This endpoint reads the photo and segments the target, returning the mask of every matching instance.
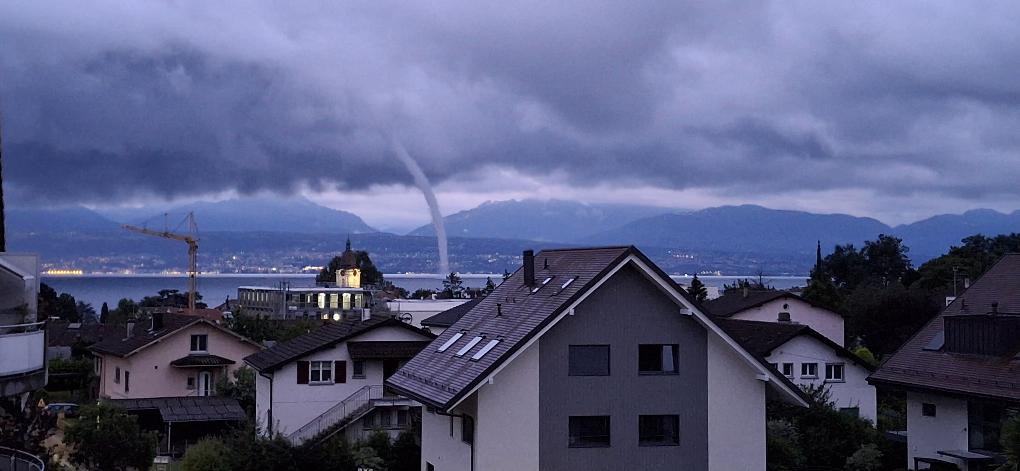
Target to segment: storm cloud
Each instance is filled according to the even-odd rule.
[[[252,3],[168,2],[4,2],[0,7],[0,96],[8,182],[20,194],[45,202],[112,204],[145,196],[169,199],[230,191],[238,193],[357,190],[379,185],[413,184],[387,143],[399,138],[433,182],[454,182],[489,169],[504,169],[569,186],[616,185],[678,190],[699,189],[756,197],[842,190],[875,198],[954,198],[981,203],[1014,201],[1020,194],[1020,82],[1015,77],[1020,58],[1020,5],[1008,2],[972,5],[955,2],[691,2],[501,2],[390,2]]]

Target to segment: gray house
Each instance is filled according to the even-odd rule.
[[[633,246],[525,252],[523,267],[459,319],[386,381],[388,386],[427,405],[422,418],[422,470],[644,469],[739,470],[765,469],[765,403],[767,394],[795,404],[807,405],[798,388],[761,359],[751,354],[704,314],[699,305]]]

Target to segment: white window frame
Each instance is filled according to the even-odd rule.
[[[333,371],[333,361],[309,361],[309,384],[334,384]],[[314,379],[317,373],[319,379]],[[322,378],[328,376],[327,380]]]
[[[788,378],[794,378],[795,371],[794,370],[795,365],[791,362],[783,362],[781,365],[781,373]],[[790,371],[787,374],[787,368]]]
[[[845,370],[845,363],[826,363],[825,382],[835,383],[838,382],[845,382],[846,371]],[[840,372],[838,379],[835,374],[836,370]]]
[[[811,362],[801,363],[801,378],[807,378],[814,379],[818,378],[818,363]],[[813,367],[813,372],[806,372],[807,367]]]
[[[190,338],[191,340],[190,351],[194,353],[208,353],[208,334],[192,334]],[[203,344],[205,344],[203,349]]]

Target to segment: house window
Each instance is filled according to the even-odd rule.
[[[841,382],[845,381],[844,374],[844,368],[845,368],[843,364],[826,364],[826,375],[825,380],[829,382]]]
[[[124,389],[125,393],[129,392],[130,390],[130,375],[129,371],[125,371],[124,374]]]
[[[609,345],[569,345],[568,372],[569,376],[608,376],[610,373],[610,349]]]
[[[392,411],[389,409],[380,409],[378,414],[379,422],[380,427],[389,428],[392,424]]]
[[[639,345],[639,374],[676,374],[678,371],[678,345]]]
[[[817,378],[818,374],[817,370],[819,365],[816,363],[801,363],[801,378]]]
[[[794,363],[782,363],[782,370],[781,370],[783,375],[789,378],[793,378],[794,374]]]
[[[468,416],[465,416],[461,418],[462,431],[462,441],[469,444],[473,444],[474,432],[474,421],[472,417]]]
[[[639,415],[639,446],[675,446],[679,444],[679,415]]]
[[[187,378],[187,390],[191,390],[195,389],[195,377],[191,376],[190,376],[188,377]]]
[[[115,367],[115,372],[114,383],[119,384],[120,382],[121,375],[121,371],[119,367]]]
[[[310,372],[309,379],[310,383],[317,383],[321,384],[326,383],[332,383],[332,361],[309,361]]]
[[[399,427],[405,427],[408,422],[408,409],[400,409],[396,411],[397,425]]]
[[[569,416],[569,439],[568,446],[574,448],[599,447],[610,447],[610,416]]]
[[[190,350],[193,352],[207,352],[207,335],[203,334],[198,335],[191,335],[191,346]]]
[[[922,415],[928,417],[936,417],[936,405],[931,403],[922,403],[921,409],[922,411]]]
[[[362,360],[354,360],[353,363],[352,378],[365,378],[365,370],[364,372],[365,362]]]

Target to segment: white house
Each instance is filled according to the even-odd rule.
[[[1003,450],[999,438],[1003,422],[1020,408],[1020,360],[1016,354],[1020,349],[1020,254],[1008,254],[1001,259],[931,321],[912,337],[870,376],[869,381],[877,386],[906,392],[907,402],[907,469],[959,469],[963,471],[994,469],[993,463],[1003,459]]]
[[[767,322],[720,319],[716,322],[753,353],[764,358],[785,376],[798,385],[827,389],[836,408],[843,412],[865,418],[876,424],[877,416],[876,388],[867,382],[867,377],[875,368],[851,352],[806,325],[783,322]]]
[[[792,404],[807,405],[797,386],[743,347],[697,307],[688,294],[633,246],[524,252],[524,266],[450,326],[387,381],[386,385],[428,406],[422,417],[422,471],[643,469],[765,470],[765,407],[767,390]]]
[[[837,313],[812,303],[791,292],[783,291],[751,291],[746,289],[705,302],[704,306],[713,316],[732,319],[768,322],[787,322],[806,325],[839,345],[846,345],[843,317]]]
[[[371,317],[347,319],[339,322],[328,322],[315,330],[245,358],[245,362],[256,369],[256,417],[265,434],[281,434],[297,444],[325,432],[344,432],[351,441],[364,437],[368,431],[382,430],[394,435],[407,428],[412,421],[412,414],[420,414],[420,405],[397,395],[383,386],[383,381],[436,336],[400,321],[388,315],[377,314]]]

